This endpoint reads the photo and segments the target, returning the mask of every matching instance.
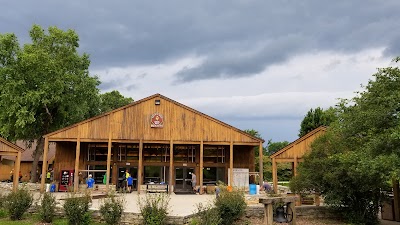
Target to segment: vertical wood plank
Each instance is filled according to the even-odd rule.
[[[108,146],[107,159],[107,163],[106,180],[106,192],[110,191],[109,190],[109,183],[110,173],[111,161],[111,157],[112,139],[112,132],[111,128],[112,118],[114,115],[114,113],[112,113],[108,115]]]
[[[78,191],[79,187],[79,167],[80,149],[80,137],[79,132],[78,130],[78,135],[76,145],[75,162],[74,180],[74,185],[73,189],[75,193]],[[79,125],[78,128],[79,130]]]
[[[288,224],[291,225],[296,225],[296,215],[295,202],[289,202],[291,203],[287,206],[292,210],[293,217],[292,221]]]
[[[232,188],[233,182],[233,141],[231,141],[230,144],[230,182],[229,184]]]
[[[293,175],[296,176],[297,176],[297,172],[298,162],[297,156],[294,157],[293,170]]]
[[[278,186],[277,182],[278,184],[277,173],[277,165],[276,160],[274,157],[272,160],[272,168],[273,184],[273,188],[275,193],[278,193]]]
[[[203,140],[201,140],[200,145],[200,161],[199,176],[200,182],[199,180],[200,188],[200,194],[203,194],[203,155],[204,147]]]
[[[273,204],[271,203],[269,204],[264,204],[264,219],[263,223],[267,225],[273,225]]]
[[[18,190],[19,180],[20,167],[21,161],[21,153],[22,152],[18,151],[15,163],[14,162],[14,167],[13,184],[13,190],[14,192]]]
[[[169,190],[168,188],[169,193],[172,193],[172,188],[174,184],[173,183],[174,179],[173,178],[174,167],[173,150],[173,140],[170,140],[170,158],[169,175]]]
[[[259,185],[262,185],[263,183],[263,144],[264,143],[260,142],[259,147],[259,178],[260,176],[259,181]]]
[[[44,151],[43,156],[42,170],[42,174],[40,190],[41,193],[44,193],[45,189],[44,188],[46,176],[47,168],[47,158],[49,146],[49,141],[48,137],[45,137]]]
[[[138,174],[138,187],[137,185],[138,194],[140,194],[140,184],[141,186],[143,182],[142,177],[143,179],[142,173],[143,175],[143,139],[140,139],[139,146],[139,157]]]

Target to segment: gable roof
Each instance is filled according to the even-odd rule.
[[[22,149],[21,160],[21,162],[33,162],[33,158],[32,156],[34,151],[35,151],[37,143],[36,141],[33,142],[30,147],[28,145],[27,147],[27,142],[22,140],[18,140],[15,145],[21,149]],[[55,145],[50,143],[49,145],[48,156],[48,160],[50,160],[55,157],[55,153],[56,149],[55,150]],[[4,158],[11,160],[15,160],[14,159],[13,157],[5,156]],[[43,161],[43,157],[42,155],[39,159],[39,163]]]
[[[15,144],[12,143],[3,138],[0,137],[0,153],[3,152],[8,152],[15,153],[22,152],[25,150]]]
[[[172,103],[187,110],[203,117],[207,119],[225,127],[233,130],[254,140],[255,141],[261,142],[265,142],[263,139],[255,137],[241,130],[223,122],[189,107],[176,101],[166,97],[160,94],[155,94],[137,101],[131,103],[127,105],[116,109],[106,113],[96,116],[80,122],[64,128],[45,135],[43,136],[46,137],[50,137],[64,131],[74,128],[78,126],[107,116],[113,113],[119,112],[123,110],[140,104],[150,100],[154,98],[158,98],[163,99]]]
[[[292,142],[280,150],[271,155],[270,158],[276,158],[280,155],[284,154],[284,153],[293,149],[293,147],[294,147],[302,142],[306,141],[306,140],[322,131],[323,132],[325,132],[327,128],[326,126],[321,126],[309,132],[308,133]],[[304,150],[298,158],[301,158],[304,154],[306,150],[308,150],[309,149],[304,149]],[[306,148],[310,147],[308,146],[306,146]]]

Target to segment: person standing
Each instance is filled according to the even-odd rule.
[[[90,173],[87,180],[86,179],[87,188],[89,189],[93,189],[95,181],[92,177],[92,176]]]
[[[130,194],[132,191],[133,179],[130,175],[127,179],[127,182],[128,190],[127,190]]]
[[[196,193],[197,192],[196,187],[196,182],[197,184],[196,177],[195,173],[190,174],[192,175],[192,179],[191,180],[193,192]]]

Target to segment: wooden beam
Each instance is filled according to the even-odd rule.
[[[111,158],[112,142],[112,133],[110,130],[109,135],[108,145],[107,160],[107,164],[106,181],[106,192],[108,192],[110,190],[109,187],[110,174],[111,162]],[[116,169],[115,167],[114,169]]]
[[[260,176],[259,181],[259,185],[263,185],[263,143],[261,142],[259,142],[259,178]]]
[[[143,181],[143,175],[142,177],[143,171],[143,140],[141,139],[139,143],[139,156],[138,173],[137,178],[138,176],[138,182],[137,186],[138,194],[140,194],[140,185],[142,185]]]
[[[174,167],[173,150],[173,140],[170,140],[170,157],[169,174],[169,187],[168,189],[169,193],[172,193],[172,188],[174,184],[173,183],[174,179],[173,178]]]
[[[230,142],[216,142],[208,141],[204,141],[203,144],[206,145],[230,145]]]
[[[230,179],[229,186],[231,186],[232,188],[233,182],[233,141],[231,141],[230,144]]]
[[[203,162],[204,148],[203,141],[201,141],[200,146],[200,158],[199,173],[199,177],[200,181],[199,179],[200,189],[200,194],[203,194],[203,166],[204,168]]]
[[[107,148],[108,146],[107,157],[107,166],[106,171],[107,169],[106,176],[106,191],[107,193],[110,189],[109,190],[109,185],[111,165],[111,161],[112,139],[113,134],[112,130],[112,126],[114,115],[114,114],[112,111],[109,115],[108,113],[108,141]]]
[[[76,144],[76,152],[75,163],[74,180],[74,184],[73,189],[75,193],[79,190],[79,167],[80,149],[80,138],[79,131],[78,132],[78,136]],[[79,126],[78,125],[78,130],[79,130]]]
[[[278,186],[277,182],[278,184],[277,173],[277,163],[275,158],[273,158],[272,161],[272,168],[273,184],[273,188],[275,193],[278,193]]]
[[[44,188],[46,176],[47,170],[47,158],[49,146],[49,138],[47,137],[45,137],[44,151],[43,156],[42,170],[42,174],[40,190],[41,193],[44,193],[45,189]]]
[[[14,163],[14,167],[13,184],[13,190],[14,192],[18,190],[19,180],[20,167],[21,159],[21,152],[18,152],[16,159],[16,161]]]
[[[15,156],[15,158],[18,154],[18,152],[0,152],[0,155],[3,156]]]
[[[234,142],[234,145],[238,145],[251,146],[259,146],[259,142]]]
[[[297,176],[297,172],[298,162],[297,157],[294,157],[293,168],[293,176]]]

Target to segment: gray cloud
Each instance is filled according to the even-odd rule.
[[[298,54],[320,51],[356,52],[366,48],[385,47],[387,56],[399,55],[398,31],[400,18],[398,11],[400,2],[396,0],[377,1],[371,0],[343,1],[325,1],[315,0],[293,1],[230,1],[226,0],[216,1],[181,1],[177,0],[153,2],[141,1],[121,1],[117,2],[102,0],[93,2],[79,1],[65,1],[59,2],[48,0],[35,2],[27,1],[5,1],[0,12],[0,32],[15,32],[23,43],[28,41],[28,31],[34,22],[46,27],[54,24],[63,29],[71,28],[77,31],[81,39],[81,50],[91,55],[92,69],[101,69],[111,67],[124,67],[128,65],[158,64],[190,55],[196,55],[205,59],[203,63],[195,68],[190,65],[176,74],[177,82],[219,78],[234,78],[253,75],[272,65],[284,62]]]

